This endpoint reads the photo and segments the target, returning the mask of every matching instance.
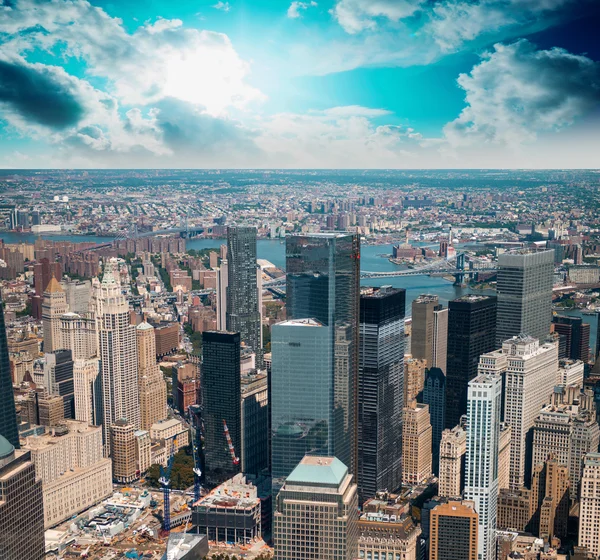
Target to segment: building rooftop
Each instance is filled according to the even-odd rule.
[[[152,330],[155,328],[147,322],[145,321],[141,322],[136,328],[138,330]]]
[[[348,468],[338,459],[334,457],[305,456],[292,472],[287,478],[286,483],[298,483],[339,486],[341,484],[348,472]]]
[[[303,319],[295,319],[284,321],[277,324],[280,326],[317,327],[321,327],[324,325],[319,321],[312,318],[307,318]]]
[[[52,293],[64,293],[64,291],[60,284],[53,275],[45,290],[45,292]]]
[[[14,453],[15,449],[14,447],[4,436],[0,435],[0,460],[4,459],[8,457]]]

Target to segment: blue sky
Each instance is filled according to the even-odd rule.
[[[491,168],[600,167],[600,43],[596,38],[600,17],[600,3],[592,0],[215,0],[110,0],[0,0],[0,167],[210,167],[371,168]]]

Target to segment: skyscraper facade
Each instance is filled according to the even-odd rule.
[[[130,324],[129,306],[122,292],[118,275],[113,274],[112,263],[108,262],[105,266],[105,272],[101,283],[95,286],[94,300],[96,304],[96,314],[103,395],[103,411],[104,443],[106,455],[110,453],[110,426],[118,420],[125,420],[138,430],[141,419],[140,415],[136,335],[136,327]]]
[[[44,292],[44,297],[42,305],[42,320],[44,336],[44,352],[48,353],[63,348],[61,337],[61,316],[68,311],[65,292],[54,276],[52,276]]]
[[[4,305],[0,301],[0,434],[15,448],[19,450],[20,446],[12,381],[4,314]]]
[[[445,374],[447,366],[447,350],[448,322],[449,312],[448,308],[444,308],[440,305],[437,309],[434,310],[433,317],[434,322],[433,333],[433,343],[432,366],[441,369]]]
[[[554,250],[534,251],[523,249],[500,254],[498,258],[497,291],[498,304],[496,334],[496,347],[500,347],[504,341],[520,334],[525,334],[543,341],[549,332],[552,315],[551,309],[554,265]]]
[[[451,430],[446,429],[442,434],[439,455],[440,461],[438,483],[438,494],[440,497],[453,498],[457,498],[462,495],[464,467],[464,460],[466,452],[466,431],[460,426],[456,426]]]
[[[386,489],[393,491],[401,485],[401,471],[402,419],[405,291],[388,287],[375,288],[362,288],[360,299],[360,310],[358,422],[358,486],[361,501],[374,496],[377,491]]]
[[[441,308],[437,295],[422,294],[412,302],[411,350],[412,358],[423,359],[427,361],[426,367],[432,367],[433,363],[434,317],[434,310]]]
[[[586,363],[590,361],[590,324],[584,323],[581,317],[573,317],[556,315],[552,319],[553,327],[555,332],[565,339],[565,356],[559,355],[559,358],[568,358],[572,360],[580,360]]]
[[[500,376],[483,374],[478,376],[469,382],[468,390],[466,474],[464,495],[466,499],[474,502],[478,517],[478,560],[494,560],[496,556],[495,543],[495,534],[497,518],[498,483],[498,464],[499,432],[502,394],[502,380]]]
[[[446,381],[446,418],[445,427],[451,429],[459,423],[461,416],[467,412],[467,396],[468,382],[477,375],[479,358],[482,354],[494,350],[496,323],[496,297],[473,295],[467,295],[449,302],[448,333],[448,345]]]
[[[600,532],[598,528],[600,524],[600,453],[590,453],[585,457],[581,488],[580,505],[579,534],[579,546],[585,546],[589,552],[595,556],[600,556]]]
[[[241,338],[239,333],[208,331],[203,333],[201,380],[205,434],[205,458],[207,470],[234,473],[239,472],[240,466],[231,455],[224,430],[224,421],[226,422],[236,456],[241,452],[241,381],[240,350]]]
[[[75,413],[74,376],[74,363],[72,359],[72,354],[70,350],[64,349],[45,354],[45,367],[48,371],[49,385],[47,388],[50,393],[63,397],[64,415],[64,419],[75,419]]]
[[[466,501],[451,501],[439,505],[430,512],[430,560],[476,560],[478,556],[478,516],[472,502]]]
[[[436,367],[432,367],[427,373],[423,390],[423,396],[422,401],[429,406],[429,410],[432,429],[432,465],[433,473],[437,475],[439,472],[439,461],[440,445],[445,423],[446,405],[446,379],[444,374],[440,368]]]
[[[360,239],[357,234],[339,233],[325,233],[321,234],[295,235],[287,238],[286,248],[287,296],[287,312],[290,319],[314,318],[328,328],[330,367],[328,375],[333,381],[333,429],[334,455],[349,467],[351,473],[357,473],[358,425],[358,350],[359,316],[360,246]]]
[[[262,339],[261,310],[259,306],[258,276],[260,272],[257,267],[256,252],[256,228],[238,226],[227,228],[227,272],[228,276],[227,293],[227,330],[231,332],[240,332],[241,341],[255,353],[258,367],[262,366]]]
[[[432,475],[432,452],[431,448],[432,434],[428,405],[416,403],[413,399],[404,410],[402,430],[402,484],[413,485],[421,484]]]

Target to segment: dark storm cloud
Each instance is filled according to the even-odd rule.
[[[9,112],[15,113],[30,124],[38,124],[52,129],[59,130],[72,126],[78,123],[85,113],[84,108],[74,91],[68,76],[61,75],[49,67],[33,65],[25,63],[0,60],[0,107]]]

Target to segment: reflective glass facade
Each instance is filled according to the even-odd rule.
[[[358,384],[358,347],[360,260],[360,240],[358,235],[347,233],[324,233],[291,236],[287,238],[286,248],[287,296],[287,312],[290,319],[315,318],[328,328],[329,354],[333,357],[329,374],[333,379],[332,454],[349,466],[352,473],[356,473],[357,464],[358,432],[357,418],[358,414],[357,388]]]
[[[0,302],[0,435],[4,436],[16,449],[20,448],[13,391],[7,340],[5,325],[4,311],[4,307]]]

